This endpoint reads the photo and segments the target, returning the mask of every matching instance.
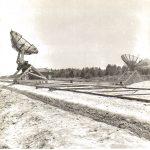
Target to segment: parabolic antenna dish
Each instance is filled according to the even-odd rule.
[[[127,54],[123,54],[121,57],[123,61],[124,61],[131,71],[132,71],[141,66],[142,60],[141,58],[140,60],[140,58],[133,55]]]
[[[38,51],[36,47],[32,44],[31,44],[26,40],[22,37],[22,35],[14,31],[11,31],[10,33],[12,46],[16,51],[20,52],[24,52],[25,55],[36,54],[38,53]]]

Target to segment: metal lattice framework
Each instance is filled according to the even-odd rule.
[[[140,67],[141,63],[142,63],[142,59],[140,59],[140,58],[133,55],[127,54],[123,54],[121,57],[122,59],[128,67],[130,70],[130,71],[134,71],[135,70],[139,67]]]

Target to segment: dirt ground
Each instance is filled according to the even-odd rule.
[[[21,94],[16,93],[12,91],[4,89],[0,89],[0,148],[97,148],[101,147],[108,148],[124,148],[139,147],[146,147],[150,146],[150,141],[143,138],[136,137],[133,133],[127,130],[118,128],[104,123],[95,121],[89,118],[78,115],[68,112],[62,110],[51,106],[39,101],[31,99]]]

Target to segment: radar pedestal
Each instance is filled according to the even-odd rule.
[[[36,81],[42,80],[43,81],[47,81],[47,78],[42,74],[34,67],[26,61],[24,59],[24,55],[26,55],[37,54],[38,52],[37,48],[32,44],[31,44],[27,41],[18,33],[14,31],[10,31],[11,39],[12,46],[18,53],[17,61],[16,62],[18,65],[17,70],[14,75],[14,83],[21,83],[25,81],[26,82],[33,80]]]
[[[118,80],[117,83],[118,84],[124,85],[128,85],[134,83],[142,81],[142,78],[138,71],[138,69],[141,65],[142,63],[142,59],[141,59],[138,57],[132,55],[126,54],[125,54],[121,56],[122,59],[125,63],[127,65],[127,69],[125,71]]]

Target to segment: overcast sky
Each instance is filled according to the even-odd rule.
[[[17,63],[16,65],[17,52],[11,48],[10,37],[10,29],[14,30],[18,32],[31,43],[38,47],[39,53],[34,55],[25,57],[31,63],[36,67],[61,68],[66,68],[71,67],[75,68],[90,67],[105,67],[108,63],[112,64],[123,65],[120,55],[125,53],[134,54],[142,58],[150,58],[150,0],[0,0],[0,71],[0,75],[9,74],[16,71]]]

